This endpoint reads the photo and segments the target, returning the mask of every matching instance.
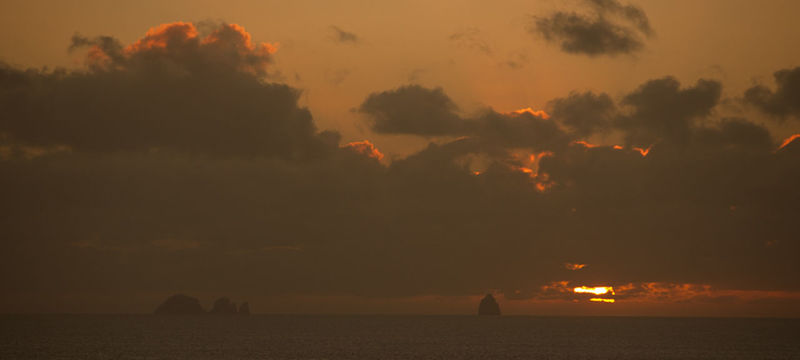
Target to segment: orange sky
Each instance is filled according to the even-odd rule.
[[[656,32],[644,51],[633,56],[593,59],[561,53],[556,47],[545,44],[523,30],[529,18],[557,9],[577,9],[579,0],[562,2],[509,0],[489,3],[482,1],[405,1],[397,4],[359,0],[336,1],[227,1],[121,1],[79,0],[75,1],[13,0],[0,3],[0,32],[15,35],[0,38],[0,61],[29,66],[79,66],[81,59],[64,51],[71,35],[76,32],[88,36],[108,34],[130,44],[156,24],[178,21],[224,20],[244,26],[257,42],[280,43],[273,70],[277,79],[304,90],[304,101],[310,106],[320,127],[339,130],[347,141],[358,141],[368,137],[391,158],[421,148],[426,142],[411,138],[385,137],[369,133],[350,111],[369,93],[412,81],[427,86],[442,86],[466,113],[487,105],[504,112],[529,107],[541,109],[547,101],[573,90],[589,89],[618,95],[651,78],[671,75],[686,83],[703,76],[724,81],[726,95],[736,97],[756,80],[769,82],[773,71],[800,63],[800,51],[793,36],[796,32],[793,14],[800,12],[800,4],[791,0],[756,2],[743,0],[669,1],[644,0],[635,2],[646,11]],[[332,41],[332,25],[360,36],[359,44],[338,44]],[[463,42],[453,42],[451,35],[472,31],[476,41],[483,43],[492,51],[486,54]],[[784,138],[794,133],[792,128],[777,127],[778,134]],[[509,61],[518,61],[522,67],[514,70],[503,64]]]
[[[786,235],[797,208],[787,201],[796,194],[793,140],[800,136],[800,124],[792,117],[777,120],[741,102],[744,91],[759,83],[773,89],[775,71],[800,66],[796,19],[800,1],[637,1],[655,31],[640,52],[610,56],[584,56],[567,53],[527,30],[532,20],[557,11],[582,11],[582,1],[413,1],[393,3],[366,1],[77,1],[11,0],[0,3],[0,62],[19,68],[68,68],[80,76],[101,78],[109,69],[149,74],[151,57],[164,56],[186,68],[178,78],[217,81],[193,56],[236,74],[220,86],[284,83],[300,91],[298,107],[273,105],[244,92],[209,96],[243,120],[216,136],[215,127],[186,129],[181,126],[115,127],[79,111],[74,117],[90,131],[110,133],[99,140],[71,128],[50,134],[34,126],[0,127],[0,172],[21,176],[6,181],[8,195],[32,208],[7,210],[15,242],[2,245],[25,254],[14,261],[35,263],[20,286],[5,267],[2,279],[16,290],[0,301],[11,312],[146,312],[165,295],[144,285],[132,290],[100,286],[108,281],[97,268],[110,267],[133,280],[163,275],[170,287],[195,270],[219,282],[231,297],[245,298],[267,313],[473,313],[483,291],[496,293],[505,314],[560,315],[799,316],[800,290],[789,278],[799,264],[786,258],[797,242]],[[681,84],[676,99],[709,90],[697,79],[710,78],[722,84],[721,94],[707,112],[687,113],[708,121],[692,130],[691,141],[641,141],[651,129],[635,124],[649,103],[637,100],[648,84],[669,75]],[[461,127],[441,134],[377,131],[363,105],[368,95],[442,88]],[[559,119],[550,100],[584,92],[607,93],[634,126],[565,139],[564,145],[515,144],[529,123],[545,128]],[[286,163],[256,156],[273,144],[251,138],[249,115],[285,115],[298,126],[271,138]],[[262,276],[283,285],[251,295],[244,286],[225,284],[231,266],[247,274],[247,263],[270,274]],[[492,271],[511,275],[501,281],[472,271],[480,285],[464,286],[458,266],[483,262],[494,264]],[[66,50],[75,33],[90,39],[106,34],[120,40],[123,62],[92,39],[75,51]],[[46,257],[73,256],[54,266],[86,265],[55,285],[47,283]],[[210,303],[214,287],[199,281],[185,289]],[[330,163],[294,160],[316,151],[336,153]],[[380,283],[377,268],[393,274],[410,289]],[[194,254],[184,263],[171,257],[200,248],[223,258]],[[296,269],[297,283],[281,282],[278,269]],[[291,90],[257,88],[270,96],[291,98]],[[45,243],[41,255],[28,237],[26,225],[41,232],[30,238]],[[153,260],[166,275],[136,263],[137,256]],[[606,293],[575,294],[582,287],[614,287]],[[727,276],[749,266],[759,269],[731,281]],[[94,274],[95,287],[80,291],[85,274]],[[262,232],[262,216],[283,233]],[[340,260],[354,267],[327,273]],[[76,103],[91,105],[101,90]],[[191,84],[181,90],[209,95]],[[338,30],[351,34],[349,39],[337,42]],[[722,241],[739,235],[744,240],[728,245]],[[704,275],[682,274],[686,265]],[[749,170],[755,166],[767,175],[757,177]],[[636,274],[637,267],[648,267],[651,273]],[[45,304],[44,292],[59,304]],[[491,241],[502,241],[506,248],[496,249]],[[239,230],[237,241],[224,236]],[[679,280],[666,275],[673,266]],[[353,284],[338,283],[349,275]],[[546,238],[542,243],[519,241]]]

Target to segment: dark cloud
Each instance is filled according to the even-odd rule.
[[[548,103],[549,112],[554,118],[559,119],[562,123],[579,137],[585,137],[595,133],[608,130],[611,126],[617,112],[616,105],[606,93],[596,94],[588,91],[583,93],[574,92],[565,98],[554,99]]]
[[[510,113],[498,113],[489,109],[482,114],[468,121],[469,134],[485,142],[506,147],[520,147],[529,148],[536,151],[554,150],[565,146],[571,139],[556,122],[535,114],[526,111]]]
[[[330,28],[333,33],[333,39],[335,42],[344,44],[346,43],[353,44],[357,44],[361,42],[361,38],[354,33],[343,30],[341,28],[332,25]]]
[[[452,142],[431,146],[417,154],[391,164],[391,178],[406,181],[404,194],[429,189],[421,198],[432,199],[460,188],[465,192],[443,200],[454,203],[478,193],[487,198],[469,200],[495,210],[495,201],[507,202],[510,214],[470,217],[470,228],[481,235],[494,222],[504,250],[536,254],[532,265],[512,255],[505,255],[497,285],[508,297],[542,297],[547,278],[589,283],[640,284],[651,281],[663,282],[665,287],[682,287],[686,282],[733,288],[798,288],[791,278],[800,269],[791,266],[791,258],[773,250],[774,245],[793,250],[800,246],[793,238],[791,224],[797,210],[790,205],[798,192],[790,184],[800,176],[796,170],[784,171],[800,160],[776,151],[776,142],[764,127],[743,119],[710,119],[720,97],[721,84],[704,79],[686,88],[670,77],[649,81],[621,99],[619,106],[606,94],[576,93],[550,102],[550,119],[527,112],[502,114],[492,111],[462,120],[449,134],[468,136]],[[625,146],[599,146],[571,141],[605,131],[618,131],[627,140]],[[578,260],[592,265],[582,272],[558,273],[564,262]],[[762,222],[771,223],[769,234],[759,235]],[[571,292],[555,291],[556,298],[574,298]],[[535,230],[526,228],[523,213],[531,220]],[[478,185],[470,182],[469,171],[474,173]],[[526,274],[525,278],[513,279],[518,271]],[[505,251],[481,249],[488,254]],[[519,240],[529,231],[529,241]],[[762,210],[773,215],[756,216]],[[769,281],[762,276],[771,273]]]
[[[410,134],[430,136],[443,135],[448,135],[462,131],[463,123],[458,113],[458,108],[452,100],[439,88],[429,89],[416,85],[407,85],[391,90],[370,94],[360,106],[359,111],[369,116],[372,121],[371,127],[373,131],[380,133]]]
[[[585,0],[590,14],[585,15],[574,12],[556,12],[546,17],[535,17],[527,29],[532,33],[540,34],[547,42],[559,44],[562,50],[568,53],[581,54],[591,56],[629,54],[635,53],[644,47],[644,39],[651,36],[653,32],[648,19],[644,11],[633,5],[624,5],[615,0]]]
[[[392,134],[406,134],[426,136],[472,136],[486,146],[502,145],[504,147],[526,147],[538,150],[552,149],[563,146],[569,142],[569,138],[556,122],[545,119],[546,114],[523,111],[508,113],[499,113],[489,108],[469,117],[463,117],[457,112],[459,107],[439,88],[431,89],[415,85],[408,85],[392,90],[370,94],[359,108],[360,112],[366,114],[371,122],[371,129],[377,133]]]
[[[708,116],[719,102],[721,94],[721,83],[711,80],[700,80],[692,87],[681,89],[680,84],[676,79],[669,77],[648,81],[635,91],[624,97],[621,104],[631,107],[633,112],[618,119],[615,126],[625,131],[627,144],[646,147],[660,141],[676,142],[680,143],[688,141],[695,120]]]
[[[785,119],[789,116],[800,120],[800,67],[796,67],[792,69],[784,69],[774,73],[775,81],[777,85],[777,89],[773,91],[764,86],[760,85],[749,88],[744,95],[744,100],[762,111],[779,119]]]
[[[87,48],[88,71],[56,71],[20,70],[5,66],[0,67],[0,88],[4,95],[0,101],[0,108],[5,115],[0,121],[0,131],[16,142],[32,146],[66,146],[78,151],[121,151],[164,150],[219,156],[246,156],[314,157],[323,155],[332,145],[318,134],[308,110],[297,105],[300,92],[282,84],[267,83],[263,79],[275,48],[267,44],[255,45],[247,32],[237,25],[222,24],[202,39],[192,23],[174,23],[151,29],[143,39],[125,47],[111,37],[86,38],[74,36],[71,49]]]
[[[800,291],[796,228],[800,158],[797,139],[783,146],[762,126],[743,119],[712,119],[721,84],[703,80],[685,88],[672,78],[650,80],[615,103],[602,93],[574,93],[551,102],[551,116],[530,110],[502,114],[490,109],[465,117],[443,90],[409,86],[369,95],[359,109],[374,120],[376,132],[441,137],[420,152],[388,162],[370,140],[340,144],[337,133],[315,131],[310,113],[296,105],[296,89],[265,82],[246,55],[219,54],[177,34],[175,42],[137,42],[145,52],[107,40],[78,38],[77,45],[90,47],[88,67],[78,72],[4,68],[0,73],[0,101],[4,115],[0,133],[0,303],[6,311],[106,311],[108,307],[77,307],[66,301],[79,295],[90,304],[111,303],[150,293],[155,301],[134,306],[133,311],[148,311],[173,292],[220,294],[249,299],[285,294],[402,297],[421,295],[477,295],[495,289],[509,298],[570,299],[570,285],[611,284],[639,297],[662,289],[678,298],[720,298],[707,289]],[[602,131],[617,131],[630,142],[617,147],[574,142]],[[578,272],[565,269],[564,263],[588,264]],[[647,152],[632,148],[655,141]],[[219,48],[238,49],[236,45],[218,43]]]

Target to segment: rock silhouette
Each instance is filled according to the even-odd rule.
[[[211,310],[206,312],[200,304],[198,299],[182,294],[178,294],[170,297],[166,300],[155,310],[155,314],[162,315],[187,315],[204,314],[235,315],[239,314],[244,315],[250,315],[249,303],[243,302],[239,307],[227,297],[223,297],[216,300]]]
[[[250,315],[250,311],[248,302],[244,302],[239,306],[238,313],[241,315]]]
[[[494,316],[500,315],[500,309],[499,305],[491,294],[488,294],[481,300],[478,311],[478,315],[496,315]]]
[[[238,313],[236,304],[230,301],[230,298],[224,297],[216,300],[210,312],[211,314],[215,314],[232,315]]]
[[[170,297],[166,300],[155,310],[155,314],[202,314],[206,312],[199,303],[198,299],[181,294],[177,294]]]

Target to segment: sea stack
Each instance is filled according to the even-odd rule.
[[[164,315],[186,315],[203,314],[206,312],[199,303],[198,299],[181,294],[177,294],[170,297],[155,310],[155,314]]]
[[[231,302],[229,298],[223,297],[216,300],[210,312],[212,314],[233,315],[238,313],[237,307],[235,303]]]
[[[250,311],[248,302],[244,302],[239,306],[238,313],[240,315],[250,315]]]
[[[495,299],[491,294],[488,294],[481,300],[478,311],[478,315],[482,315],[497,316],[501,314],[499,305]]]

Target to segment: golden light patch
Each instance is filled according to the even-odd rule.
[[[513,166],[512,169],[514,170],[528,174],[531,174],[533,178],[534,177],[536,176],[534,173],[533,169],[525,167],[519,166]]]
[[[576,271],[582,269],[587,266],[586,264],[572,263],[564,263],[564,267],[569,270]]]
[[[615,301],[615,299],[599,298],[591,298],[590,301],[593,302],[612,303],[616,302]]]
[[[543,119],[548,119],[551,117],[543,110],[535,110],[529,107],[526,108],[513,111],[513,113],[517,114],[521,114],[528,113],[534,116],[539,117]]]
[[[579,287],[575,287],[573,290],[574,293],[588,293],[597,295],[601,295],[608,294],[615,295],[613,287],[609,286],[590,287],[583,286]]]

